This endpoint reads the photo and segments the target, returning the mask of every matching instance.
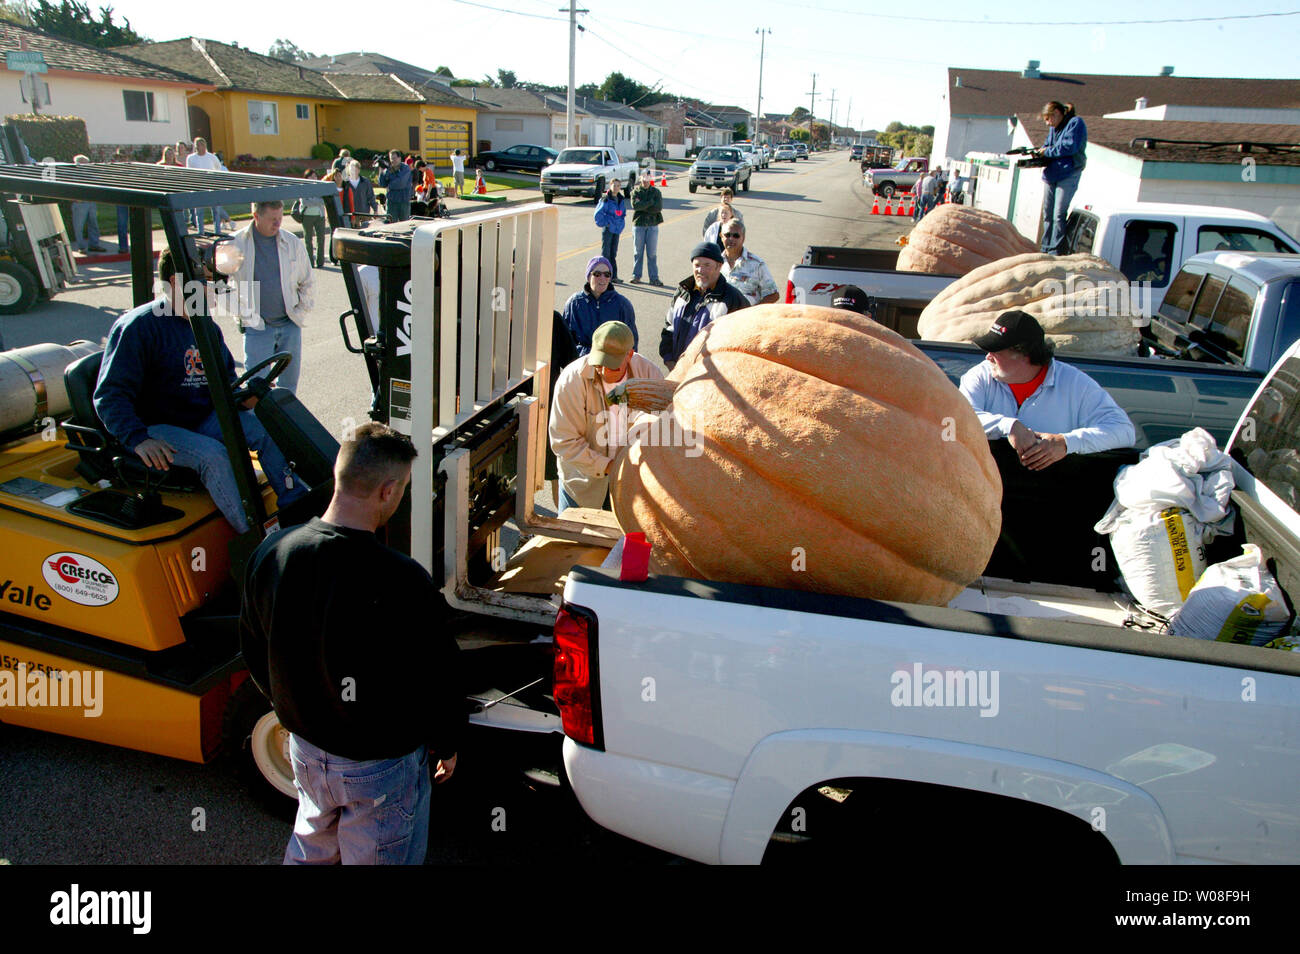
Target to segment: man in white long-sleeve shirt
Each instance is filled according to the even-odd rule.
[[[1131,421],[1110,395],[1086,374],[1053,358],[1053,348],[1036,319],[1021,310],[1002,313],[987,332],[973,342],[988,353],[985,361],[963,374],[959,388],[975,409],[987,436],[992,440],[1005,438],[1029,470],[1043,470],[1071,453],[1087,454],[1134,445],[1135,431]]]

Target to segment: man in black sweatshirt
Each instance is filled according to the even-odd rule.
[[[380,424],[367,422],[342,444],[335,466],[335,493],[323,517],[269,536],[254,553],[247,567],[240,620],[241,648],[252,678],[269,698],[282,725],[289,731],[299,806],[285,864],[421,864],[427,851],[430,794],[429,749],[437,761],[436,782],[445,781],[454,772],[460,736],[467,721],[454,637],[427,624],[443,596],[419,563],[381,544],[375,533],[395,513],[409,483],[415,450],[409,439]]]

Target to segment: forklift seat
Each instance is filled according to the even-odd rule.
[[[143,487],[147,481],[153,487],[181,491],[195,491],[204,488],[199,476],[193,469],[175,466],[162,473],[148,467],[141,458],[110,435],[99,418],[92,401],[103,357],[102,351],[78,359],[66,368],[63,377],[73,415],[62,426],[68,438],[68,446],[81,456],[75,471],[92,484],[106,479],[117,485],[126,483]]]

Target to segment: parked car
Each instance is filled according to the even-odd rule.
[[[609,182],[616,178],[622,180],[629,192],[634,185],[638,167],[635,161],[623,161],[615,149],[608,147],[584,147],[564,149],[552,165],[546,167],[539,180],[544,202],[551,203],[556,195],[578,195],[590,197],[598,203]]]
[[[809,158],[809,149],[806,143],[799,142],[794,144],[794,148],[796,152],[797,157],[806,160]]]
[[[795,162],[797,159],[797,153],[794,147],[788,144],[780,144],[775,150],[773,161],[788,161]]]
[[[478,155],[477,164],[488,170],[503,170],[516,169],[540,173],[541,169],[554,163],[559,152],[552,148],[534,145],[520,144],[503,150],[483,152]]]
[[[860,144],[855,144],[850,147],[850,161],[860,161],[863,157],[864,147]]]

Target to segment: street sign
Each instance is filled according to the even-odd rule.
[[[46,73],[48,68],[41,51],[7,51],[5,56],[7,70],[22,71],[32,73]]]

